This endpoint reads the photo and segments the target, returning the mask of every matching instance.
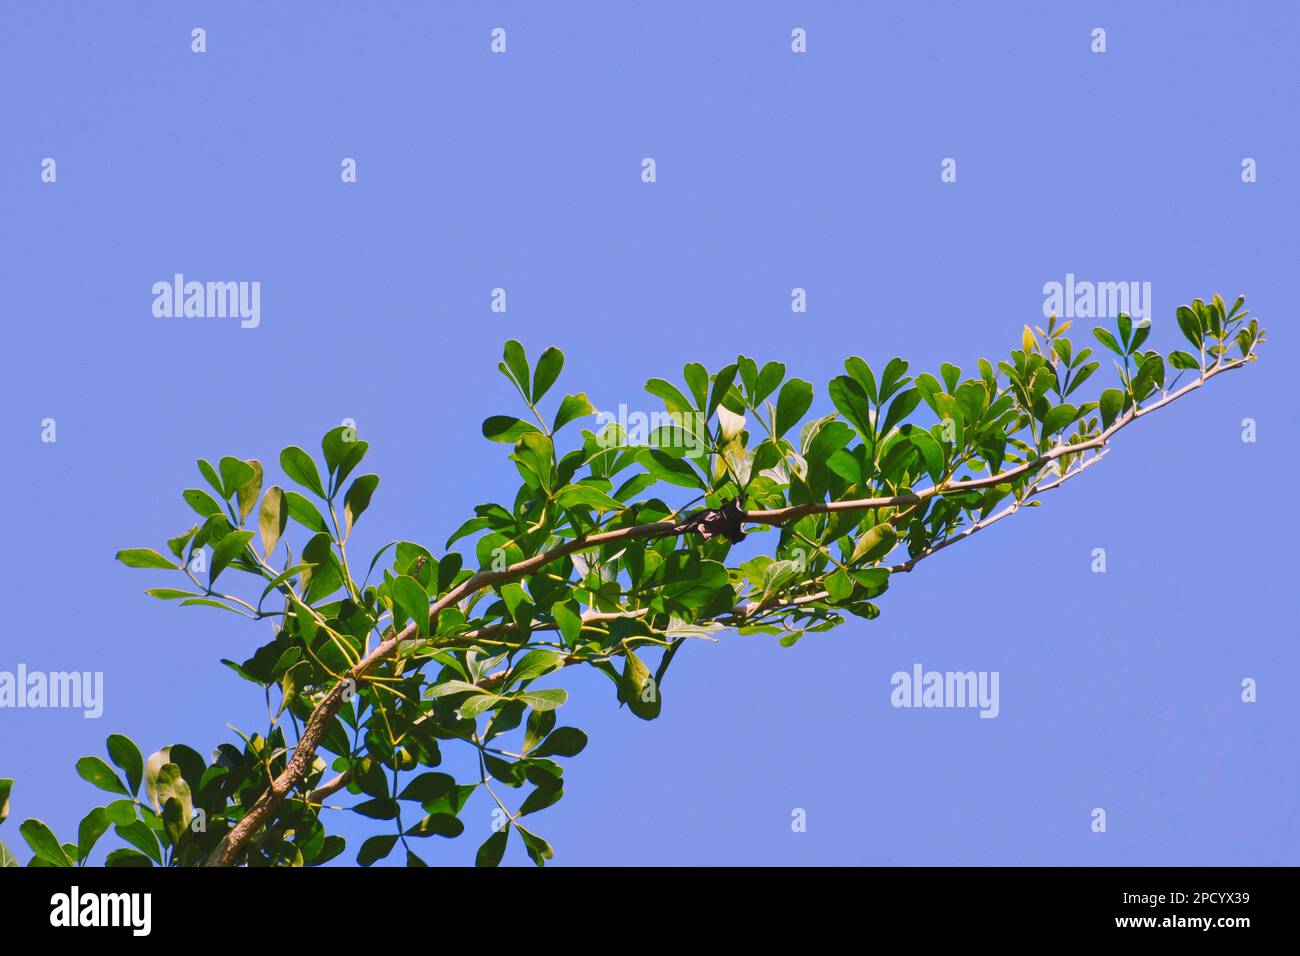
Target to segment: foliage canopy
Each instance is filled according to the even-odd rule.
[[[498,864],[513,834],[538,866],[553,855],[533,816],[563,798],[563,761],[582,752],[588,737],[556,719],[567,694],[547,678],[566,667],[585,663],[609,677],[614,698],[641,720],[659,716],[666,673],[683,646],[733,628],[741,635],[770,634],[787,646],[854,616],[872,620],[893,576],[1027,506],[1101,459],[1112,434],[1217,376],[1253,361],[1264,334],[1239,297],[1230,307],[1218,295],[1177,309],[1177,323],[1189,347],[1164,354],[1144,348],[1151,328],[1126,316],[1092,333],[1101,353],[1068,339],[1071,322],[1024,329],[1020,346],[996,364],[981,359],[973,377],[951,364],[912,376],[900,357],[875,370],[855,356],[826,389],[836,411],[808,421],[814,386],[744,355],[716,372],[686,364],[680,386],[656,377],[645,388],[665,406],[640,436],[614,421],[596,430],[572,427],[597,413],[584,393],[567,394],[542,410],[564,366],[563,352],[549,347],[531,364],[519,342],[507,342],[499,369],[518,391],[524,412],[487,418],[482,434],[505,445],[521,482],[511,502],[480,504],[439,550],[413,541],[391,541],[361,565],[347,550],[352,529],[370,506],[380,477],[357,473],[369,446],[348,426],[326,433],[318,460],[297,445],[283,449],[279,465],[293,487],[263,487],[263,464],[233,457],[197,462],[205,485],[181,492],[198,519],[159,550],[127,548],[116,557],[128,566],[180,574],[180,587],[151,587],[150,596],[275,623],[275,637],[242,661],[223,661],[239,677],[266,688],[269,726],[218,746],[209,757],[178,743],[147,757],[124,735],[109,736],[106,755],[77,760],[77,774],[114,798],[84,816],[74,842],[63,842],[38,818],[18,827],[36,866],[82,866],[110,827],[123,845],[107,853],[106,865],[320,865],[345,851],[321,807],[343,790],[355,797],[348,811],[375,820],[377,833],[357,847],[356,862],[369,866],[401,848],[408,865],[422,866],[420,838],[460,836],[462,807],[480,786],[492,797],[506,822],[477,848],[478,865]],[[442,748],[455,745],[476,751],[478,772],[463,781],[439,770]],[[1084,401],[1081,392],[1104,357],[1113,360],[1116,383]],[[737,542],[757,529],[757,555],[733,557]],[[0,823],[8,814],[11,780],[0,780]],[[13,853],[0,842],[0,865],[18,865]]]

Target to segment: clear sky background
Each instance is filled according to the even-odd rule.
[[[648,724],[617,708],[605,677],[565,673],[563,720],[591,733],[589,749],[569,763],[566,799],[534,819],[563,864],[1300,864],[1295,558],[1297,240],[1300,178],[1295,5],[1203,3],[43,3],[2,0],[0,13],[0,271],[4,292],[3,624],[0,669],[104,671],[106,713],[0,710],[0,775],[17,778],[5,841],[19,845],[16,821],[40,815],[66,839],[99,795],[72,767],[118,730],[146,750],[181,741],[203,752],[266,719],[259,692],[220,665],[270,639],[269,625],[151,600],[141,590],[173,581],[114,563],[119,547],[158,547],[193,521],[178,492],[197,485],[196,457],[260,457],[278,481],[278,452],[353,417],[383,482],[349,549],[367,553],[396,536],[439,547],[477,504],[511,495],[516,472],[478,431],[483,417],[517,410],[496,365],[505,338],[568,352],[561,389],[588,392],[599,407],[655,408],[639,384],[698,360],[715,370],[743,351],[814,382],[819,412],[845,356],[907,357],[916,371],[1004,356],[1041,314],[1046,281],[1151,281],[1156,348],[1179,347],[1174,308],[1196,296],[1244,294],[1271,334],[1261,361],[1123,432],[1106,462],[1024,513],[897,579],[876,622],[856,620],[785,650],[764,636],[688,646],[667,679],[663,717]],[[1001,714],[891,708],[889,676],[912,667],[1001,672]],[[261,323],[152,317],[151,285],[178,272],[195,279],[261,281]],[[490,822],[486,799],[466,808],[467,836],[423,845],[430,863],[469,863]],[[808,313],[791,315],[790,290],[807,288]],[[490,53],[489,32],[507,28],[508,54]],[[491,288],[507,288],[509,312],[489,311]],[[357,159],[359,182],[340,182],[342,157]],[[807,29],[808,54],[790,52],[792,28]],[[190,52],[191,28],[206,28],[208,53]],[[42,158],[57,159],[58,183],[40,182]],[[958,182],[940,183],[942,158],[957,159]],[[40,442],[43,418],[57,419],[57,444]],[[1258,183],[1241,182],[1242,158],[1258,161]],[[1107,53],[1090,52],[1092,28],[1107,30]],[[657,159],[658,182],[640,182],[645,156]],[[1245,677],[1258,680],[1258,703],[1240,701]],[[1108,573],[1089,570],[1096,547],[1107,549]],[[1257,420],[1258,442],[1241,441],[1242,419]],[[1107,833],[1090,830],[1095,807],[1107,810]],[[793,809],[807,811],[807,833],[791,832]],[[516,839],[506,862],[527,863]]]

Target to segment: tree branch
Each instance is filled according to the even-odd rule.
[[[889,567],[890,573],[905,573],[911,571],[916,564],[925,558],[942,550],[1015,513],[1040,494],[1054,489],[1102,459],[1108,450],[1104,449],[1096,455],[1081,463],[1078,467],[1068,471],[1049,484],[1032,489],[1022,498],[1014,502],[998,512],[973,524],[959,533],[936,544],[920,552],[903,563]]]
[[[287,766],[209,855],[206,866],[221,866],[236,863],[250,839],[267,823],[274,811],[305,775],[325,732],[345,700],[372,668],[394,654],[400,644],[419,635],[414,621],[381,642],[330,689],[313,710]],[[910,494],[856,500],[811,503],[779,509],[745,512],[745,524],[781,526],[806,516],[918,504],[930,498],[985,488],[1016,478],[1061,456],[1104,447],[1112,436],[1139,418],[1169,404],[1200,387],[1216,375],[1245,365],[1253,356],[1211,366],[1198,379],[1142,408],[1135,407],[1095,438],[1071,445],[1058,445],[1038,457],[996,474],[963,481],[947,481]],[[499,571],[482,571],[473,575],[430,605],[430,619],[435,625],[438,613],[482,589],[520,579],[554,561],[607,544],[659,537],[675,533],[679,522],[662,521],[581,536]],[[1006,510],[932,549],[931,554],[1018,510],[1020,501]],[[339,776],[312,793],[335,792],[347,783]],[[906,571],[928,554],[924,552],[907,563]]]

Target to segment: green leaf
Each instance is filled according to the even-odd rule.
[[[220,460],[219,465],[221,484],[221,493],[227,500],[236,493],[237,489],[254,478],[254,470],[245,462],[233,457],[227,456]]]
[[[658,686],[648,668],[632,650],[625,647],[624,654],[624,666],[620,688],[620,698],[629,708],[634,715],[644,720],[652,720],[658,717],[661,711],[662,701]]]
[[[940,391],[929,394],[930,403],[935,409],[942,422],[951,421],[957,446],[961,447],[965,440],[965,416],[961,406],[954,397],[944,392]]]
[[[537,405],[557,379],[563,367],[565,359],[564,353],[560,349],[553,347],[549,347],[542,352],[537,362],[534,372],[532,391],[532,403]]]
[[[178,570],[179,566],[166,559],[159,553],[151,549],[127,549],[117,552],[116,558],[128,567]]]
[[[907,362],[900,357],[894,357],[887,364],[882,373],[879,389],[879,404],[883,405],[895,391],[908,381],[903,378],[909,366]],[[946,363],[942,369],[946,381],[951,369],[953,381],[948,383],[949,391],[954,387],[956,379],[960,376],[960,370]]]
[[[885,435],[896,425],[902,421],[915,410],[921,399],[922,393],[916,388],[912,388],[898,394],[891,404],[885,416],[884,423],[878,430],[880,434]]]
[[[169,549],[177,559],[184,559],[184,548],[196,534],[199,530],[199,526],[196,524],[185,532],[175,537],[168,539],[167,544]]]
[[[134,802],[128,798],[110,802],[105,808],[107,818],[112,824],[126,825],[137,818],[137,811]]]
[[[560,489],[555,495],[555,500],[562,508],[569,509],[577,507],[589,507],[601,512],[611,510],[620,511],[625,509],[624,505],[591,485],[581,484],[570,484]]]
[[[542,690],[529,690],[512,695],[514,699],[521,701],[535,710],[540,711],[553,710],[564,704],[567,700],[567,693],[561,688],[549,688]]]
[[[272,486],[264,495],[259,512],[258,528],[264,554],[268,559],[276,547],[286,527],[289,514],[283,490],[277,486]]]
[[[863,534],[855,547],[851,560],[854,564],[861,560],[870,563],[884,558],[896,545],[898,537],[897,531],[887,521],[873,527]]]
[[[795,581],[802,569],[800,564],[792,560],[777,560],[767,565],[763,572],[762,583],[762,600],[766,601],[776,596],[782,590]]]
[[[334,474],[331,498],[364,457],[369,447],[369,443],[354,438],[350,441],[343,441],[342,457]]]
[[[454,778],[447,774],[435,772],[426,772],[411,780],[398,796],[399,800],[412,800],[424,803],[440,798],[448,793],[456,786]]]
[[[1198,360],[1189,353],[1182,350],[1175,350],[1168,356],[1170,365],[1177,369],[1184,370],[1195,370],[1199,369],[1199,365]]]
[[[944,390],[944,385],[938,379],[928,372],[924,372],[915,377],[916,388],[921,391],[923,398],[937,414],[939,411],[933,397]]]
[[[152,866],[150,859],[143,854],[131,849],[120,848],[109,853],[105,861],[105,866],[112,868],[142,867],[147,868]]]
[[[0,841],[0,869],[9,868],[16,868],[20,865],[16,857],[2,841]]]
[[[556,432],[569,423],[583,417],[596,414],[597,410],[584,392],[573,395],[567,395],[561,402],[555,416],[551,431]]]
[[[550,786],[542,787],[538,786],[523,802],[516,813],[521,816],[537,812],[550,806],[559,801],[563,795],[563,786]]]
[[[528,756],[537,758],[551,756],[574,757],[580,753],[586,746],[588,742],[588,736],[580,729],[568,726],[557,728]]]
[[[348,425],[339,425],[326,432],[322,438],[321,445],[327,472],[333,475],[348,458],[357,439],[355,427]]]
[[[434,813],[426,816],[405,832],[405,836],[420,837],[440,836],[447,838],[455,838],[465,831],[463,822],[453,815],[448,813]]]
[[[343,584],[341,567],[332,547],[334,541],[328,533],[316,533],[302,548],[302,560],[313,566],[304,585],[306,589],[302,595],[302,600],[310,605],[317,599],[333,592]]]
[[[628,501],[655,484],[659,480],[653,475],[644,472],[635,474],[616,489],[614,493],[615,499],[624,502]]]
[[[525,778],[526,764],[521,761],[509,761],[484,753],[483,758],[483,765],[490,775],[509,786],[517,788],[522,786]]]
[[[251,476],[245,481],[236,486],[235,491],[241,521],[251,513],[256,504],[260,493],[263,477],[263,467],[261,461],[254,459],[243,462],[251,471]]]
[[[155,788],[158,801],[164,806],[169,799],[177,799],[183,807],[182,819],[188,824],[193,815],[191,790],[178,764],[169,762],[159,768],[155,783]],[[179,746],[168,750],[178,751],[184,749]]]
[[[328,528],[324,519],[317,508],[309,499],[294,491],[283,491],[284,504],[287,508],[288,515],[300,524],[312,531],[317,533],[328,532]]]
[[[652,378],[645,384],[645,390],[651,394],[663,400],[668,411],[684,414],[688,414],[694,410],[688,399],[673,385],[665,380],[658,378]]]
[[[4,778],[0,780],[0,823],[3,823],[8,817],[10,810],[10,795],[12,790],[13,780],[8,778]]]
[[[779,438],[800,421],[811,405],[813,398],[813,386],[802,379],[794,378],[785,382],[778,396],[776,411],[776,433]]]
[[[636,459],[658,480],[683,487],[707,490],[708,487],[699,474],[686,460],[675,458],[656,448],[643,448]]]
[[[554,855],[553,849],[547,841],[525,829],[516,822],[515,826],[519,833],[529,857],[539,867],[544,866],[546,860],[552,859]]]
[[[137,792],[143,777],[144,760],[140,750],[132,740],[124,735],[113,733],[107,739],[107,750],[114,763],[126,773],[130,796]]]
[[[521,474],[530,485],[549,491],[553,483],[554,448],[550,439],[538,432],[523,434],[515,444],[515,452],[509,457],[517,463]]]
[[[164,804],[162,816],[164,831],[167,839],[174,847],[179,845],[185,834],[188,823],[184,816],[185,811],[181,802],[175,797],[169,797]],[[161,860],[157,861],[161,864]]]
[[[1140,399],[1144,398],[1154,389],[1160,388],[1163,384],[1165,376],[1164,360],[1158,353],[1152,352],[1142,361],[1139,370],[1132,383],[1133,393]]]
[[[922,428],[912,427],[907,436],[911,443],[917,448],[921,455],[928,473],[936,483],[942,479],[944,459],[943,448],[933,436]]]
[[[709,383],[709,376],[707,370],[702,364],[696,362],[686,363],[683,369],[683,376],[689,388],[696,407],[700,409],[704,408],[707,402]]]
[[[325,494],[316,464],[309,454],[299,446],[289,446],[282,450],[280,458],[281,467],[287,476],[292,480],[311,491],[319,497],[324,498]]]
[[[87,756],[79,759],[76,763],[76,770],[79,776],[101,789],[109,792],[118,793],[129,796],[130,793],[110,766],[101,758],[94,756]]]
[[[511,686],[533,680],[564,666],[565,654],[547,649],[535,649],[526,653],[512,668],[505,685],[506,689]]]
[[[850,572],[853,579],[860,585],[873,593],[869,596],[875,596],[887,588],[890,572],[888,568],[869,568],[867,569],[855,569]]]
[[[153,588],[147,589],[143,592],[152,597],[162,600],[174,600],[189,597],[202,597],[201,593],[169,588]]]
[[[388,834],[371,837],[363,843],[358,853],[357,862],[360,866],[367,867],[384,858],[390,853],[396,843],[398,838],[396,834]]]
[[[1177,307],[1176,314],[1177,322],[1186,339],[1200,350],[1204,341],[1204,328],[1200,319],[1194,310],[1185,305]]]
[[[872,402],[876,401],[877,391],[877,384],[874,376],[870,368],[864,360],[857,356],[853,356],[845,361],[845,367],[851,379],[859,385],[862,392]]]
[[[783,454],[781,446],[769,438],[752,448],[753,456],[750,465],[750,484],[762,476],[762,472],[774,467],[782,460]]]
[[[507,844],[511,824],[506,823],[502,828],[492,833],[476,852],[475,866],[488,868],[498,866],[502,860]]]
[[[522,345],[516,340],[510,339],[505,344],[503,353],[504,363],[524,396],[528,396],[529,392],[529,367],[525,351]]]
[[[1150,334],[1151,322],[1149,319],[1142,319],[1136,326],[1129,347],[1131,351],[1135,351],[1140,348]]]
[[[1067,403],[1052,408],[1043,419],[1043,436],[1054,434],[1064,428],[1078,416],[1078,409],[1072,405]]]
[[[1116,419],[1123,407],[1126,395],[1119,389],[1111,388],[1103,391],[1100,397],[1099,406],[1103,428],[1108,428]]]
[[[866,393],[863,388],[855,379],[844,376],[838,376],[831,380],[828,389],[833,404],[868,442],[873,434],[871,423],[870,404]]]
[[[399,814],[397,802],[389,798],[374,798],[355,805],[351,808],[353,812],[372,819],[385,820],[395,819]]]
[[[38,819],[28,819],[19,826],[20,834],[39,859],[57,867],[72,867],[73,863],[47,824]]]
[[[345,536],[349,534],[355,522],[368,507],[372,496],[380,480],[378,475],[368,474],[358,477],[352,484],[345,496],[344,514],[345,518]]]
[[[205,598],[195,598],[182,601],[181,606],[200,606],[217,608],[238,614],[242,614],[239,610],[221,602]]]
[[[759,373],[754,387],[753,404],[758,405],[772,393],[782,381],[786,372],[786,366],[780,362],[772,361],[765,364]],[[795,420],[802,416],[802,412]]]
[[[419,634],[425,637],[429,632],[430,615],[429,608],[430,604],[428,592],[418,581],[408,575],[400,575],[391,582],[391,591],[394,601],[404,620],[411,620],[415,621]]]
[[[853,580],[848,573],[843,570],[837,570],[826,578],[825,586],[831,601],[837,603],[844,601],[852,595],[853,589]]]
[[[1098,327],[1093,329],[1093,333],[1099,342],[1116,354],[1122,357],[1126,354],[1124,350],[1109,331],[1103,328]]]
[[[514,416],[491,416],[482,423],[482,435],[492,441],[514,444],[524,434],[530,432],[538,432],[537,427]]]
[[[222,509],[218,502],[205,492],[199,489],[187,489],[182,492],[183,498],[197,514],[205,518],[221,514]]]
[[[223,538],[213,548],[210,567],[210,587],[214,584],[220,573],[242,552],[254,535],[252,531],[243,530],[230,533]]]
[[[119,825],[114,827],[114,832],[122,839],[147,855],[153,862],[161,864],[163,860],[156,836],[149,826],[142,820],[136,820],[126,825]]]
[[[503,698],[497,695],[485,694],[469,698],[460,705],[457,711],[462,720],[471,720],[501,703]]]
[[[204,459],[197,459],[197,466],[200,472],[212,488],[220,495],[225,495],[222,481],[217,472],[209,462]]]
[[[438,698],[459,693],[487,694],[486,690],[468,682],[452,679],[428,686],[422,694],[427,698]]]
[[[582,625],[582,618],[575,601],[570,601],[559,602],[552,606],[551,611],[553,616],[566,644],[573,647],[580,638]]]
[[[526,727],[522,753],[526,754],[538,746],[555,727],[556,719],[556,714],[554,710],[530,712]]]
[[[1132,331],[1132,317],[1125,313],[1119,313],[1117,317],[1117,327],[1120,334],[1120,340],[1131,352],[1130,341],[1130,335]]]
[[[1079,368],[1077,372],[1073,377],[1065,394],[1069,395],[1079,388],[1100,366],[1100,362],[1093,362]]]
[[[706,417],[713,415],[730,389],[738,369],[736,365],[732,364],[718,371],[715,375],[708,405],[705,410]]]
[[[274,715],[275,719],[279,718],[286,708],[297,699],[302,671],[298,668],[292,665],[281,671],[276,667],[280,674],[281,701]]]

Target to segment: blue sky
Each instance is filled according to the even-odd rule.
[[[150,750],[177,741],[207,751],[264,719],[260,694],[217,662],[247,656],[271,632],[215,611],[169,607],[140,593],[163,579],[113,563],[119,547],[156,546],[191,523],[179,490],[196,485],[195,458],[232,454],[272,462],[350,416],[373,447],[367,462],[384,480],[355,537],[358,552],[401,536],[437,548],[477,505],[511,494],[515,471],[478,431],[483,417],[517,410],[496,365],[505,338],[566,349],[565,391],[587,391],[599,407],[654,407],[639,384],[698,360],[715,370],[740,352],[780,361],[818,387],[814,412],[830,410],[823,385],[856,353],[876,366],[899,354],[921,370],[1003,356],[1042,314],[1043,284],[1065,279],[1151,282],[1156,348],[1179,347],[1173,309],[1196,296],[1245,294],[1271,335],[1261,361],[1123,432],[1106,461],[1029,511],[926,563],[881,600],[883,614],[785,648],[762,636],[686,648],[665,685],[663,717],[647,724],[616,708],[605,677],[567,673],[564,719],[589,731],[590,747],[570,763],[565,800],[535,819],[563,864],[1295,864],[1300,861],[1294,499],[1297,185],[1295,9],[1284,4],[764,3],[111,4],[6,2],[0,25],[0,255],[5,289],[3,578],[10,593],[0,669],[104,671],[106,711],[98,721],[60,710],[0,710],[0,776],[16,777],[13,816],[42,816],[67,839],[98,794],[72,768],[118,730]],[[913,666],[1000,673],[1001,714],[891,708],[889,675]],[[261,323],[153,317],[151,286],[180,271],[193,279],[260,281]],[[430,863],[467,863],[489,824],[486,800],[465,809],[471,836],[423,848]],[[807,289],[808,313],[790,313],[791,288]],[[492,28],[507,29],[507,54],[489,52]],[[340,182],[342,158],[357,159],[358,182]],[[507,289],[508,313],[488,309],[494,287]],[[807,30],[807,54],[790,52],[792,28]],[[192,28],[207,30],[207,53],[190,52]],[[642,158],[657,160],[657,183],[640,181]],[[957,160],[957,182],[939,181],[943,158]],[[1107,549],[1107,574],[1089,570],[1096,547]],[[39,440],[44,418],[57,420],[57,443]],[[1258,702],[1239,699],[1245,677],[1258,681]],[[57,183],[41,182],[43,158],[57,160]],[[1106,808],[1107,833],[1091,832],[1094,807]],[[1242,183],[1243,158],[1256,159],[1258,182]],[[1241,441],[1242,419],[1257,421],[1258,441]],[[1090,51],[1095,27],[1106,29],[1107,52]],[[791,832],[793,809],[807,811],[807,832]]]

